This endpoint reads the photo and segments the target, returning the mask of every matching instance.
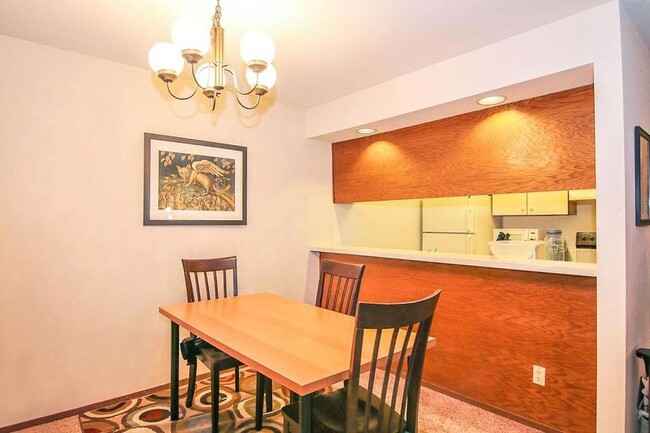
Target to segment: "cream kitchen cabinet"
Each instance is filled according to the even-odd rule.
[[[571,201],[592,200],[596,200],[596,189],[583,189],[581,190],[569,190],[569,200]]]
[[[508,194],[494,194],[492,197],[492,216],[517,215],[527,215],[527,193],[512,193]]]
[[[569,201],[569,193],[566,189],[561,191],[552,191],[506,194],[494,194],[492,198],[492,216],[540,215],[573,215],[577,212],[575,202]]]
[[[571,205],[569,201],[569,196],[568,191],[564,190],[565,191],[548,191],[527,193],[527,205],[528,215],[564,215],[575,214],[575,204]]]

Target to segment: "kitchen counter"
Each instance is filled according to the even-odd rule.
[[[500,259],[490,255],[459,254],[399,249],[391,249],[351,246],[322,246],[320,247],[312,247],[310,251],[317,252],[345,254],[384,258],[467,266],[482,267],[522,271],[592,277],[596,277],[596,264],[592,263],[563,262],[529,259],[520,260],[506,259]]]

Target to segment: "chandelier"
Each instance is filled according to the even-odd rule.
[[[246,109],[255,109],[259,104],[261,99],[276,82],[276,71],[271,63],[275,54],[275,48],[272,40],[267,34],[260,31],[249,32],[242,39],[240,46],[240,53],[247,66],[246,79],[250,88],[244,91],[238,84],[236,74],[231,65],[224,62],[224,31],[220,24],[221,14],[220,0],[217,1],[210,32],[198,18],[186,17],[179,20],[172,26],[172,43],[165,42],[157,43],[150,49],[148,57],[151,68],[166,85],[170,95],[179,100],[187,100],[193,97],[199,89],[211,102],[213,112],[216,106],[216,101],[227,84],[226,74],[231,76],[233,88],[238,104]],[[171,85],[184,69],[184,61],[189,64],[196,87],[189,96],[178,96],[172,92]],[[199,66],[199,63],[211,48],[211,60]]]

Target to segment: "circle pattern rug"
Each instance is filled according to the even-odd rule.
[[[179,391],[179,420],[171,422],[170,417],[170,396],[168,388],[162,391],[139,398],[124,401],[84,413],[80,415],[81,426],[84,433],[209,433],[211,429],[211,411],[210,380],[197,381],[192,408],[185,407],[185,399],[188,386],[180,386]],[[240,368],[240,393],[234,392],[234,370],[225,371],[220,377],[219,430],[224,433],[229,432],[241,433],[256,432],[254,425],[256,373],[248,368]],[[289,401],[289,394],[286,390],[274,383],[273,396],[273,410],[264,414],[262,432],[282,433],[282,416],[279,409]]]

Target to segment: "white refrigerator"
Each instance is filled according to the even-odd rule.
[[[468,196],[425,199],[422,203],[422,250],[425,251],[490,255],[488,241],[492,240],[492,233],[495,226],[495,220],[491,213],[491,196],[487,195]]]

